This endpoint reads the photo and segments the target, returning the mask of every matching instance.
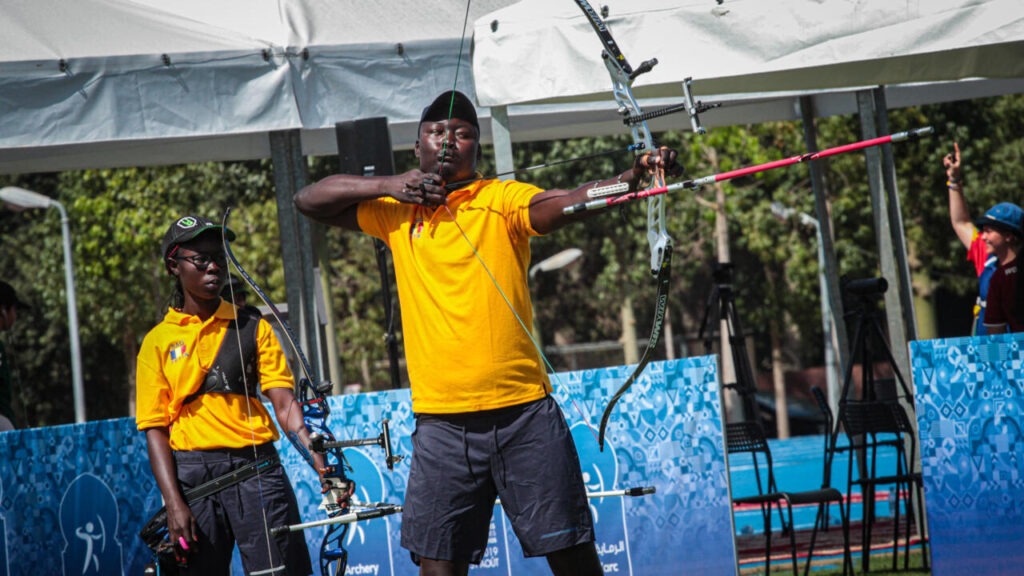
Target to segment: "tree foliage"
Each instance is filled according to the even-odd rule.
[[[271,164],[260,161],[39,174],[0,178],[0,185],[18,185],[60,200],[69,211],[88,409],[90,419],[128,415],[134,384],[134,357],[141,339],[166,311],[172,285],[159,260],[159,242],[168,225],[179,215],[194,213],[219,220],[228,206],[235,207],[229,224],[239,237],[233,244],[241,261],[276,302],[286,300]],[[748,331],[754,332],[758,358],[767,358],[768,322],[783,326],[787,361],[793,368],[821,364],[822,354],[816,232],[795,219],[779,222],[769,209],[773,200],[814,216],[814,201],[806,166],[793,166],[723,183],[724,205],[719,205],[714,186],[667,196],[668,229],[676,244],[669,310],[675,335],[697,336],[712,286],[712,267],[725,241],[733,264],[737,308]],[[890,111],[891,132],[927,125],[937,127],[940,137],[894,147],[902,214],[912,269],[919,295],[931,297],[934,285],[954,294],[971,295],[977,283],[950,225],[941,159],[957,140],[963,153],[968,201],[975,217],[997,201],[1020,201],[1019,186],[1024,179],[1024,96],[1007,97]],[[535,313],[543,333],[563,342],[586,343],[620,339],[623,328],[618,309],[627,298],[634,304],[639,333],[649,331],[656,287],[649,271],[645,204],[631,203],[532,242],[535,263],[568,247],[581,248],[585,256],[576,266],[534,278]],[[5,337],[17,360],[22,425],[49,425],[73,421],[60,221],[55,211],[29,210],[21,212],[0,211],[0,271],[33,307]],[[362,382],[364,389],[387,386],[384,315],[373,243],[368,237],[330,229],[324,232],[331,303],[345,382]],[[797,123],[769,123],[756,126],[718,128],[701,137],[677,131],[656,135],[660,143],[676,148],[691,178],[803,153],[803,128]],[[878,258],[863,154],[845,154],[826,161],[826,188],[840,272],[852,276],[877,275]],[[610,150],[611,154],[516,175],[545,188],[570,188],[626,170],[631,161],[624,135],[600,138],[516,144],[515,165],[528,166]],[[816,122],[821,149],[862,139],[856,117],[833,117]],[[338,170],[333,158],[310,160],[310,177],[317,179]],[[400,172],[416,164],[411,153],[398,153],[395,164]],[[726,223],[727,236],[715,235],[718,221]],[[494,172],[487,160],[479,167],[486,175]],[[970,315],[967,309],[943,313]],[[676,353],[704,353],[693,348]]]

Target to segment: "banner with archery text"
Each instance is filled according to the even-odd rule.
[[[717,374],[713,356],[652,363],[616,407],[610,421],[605,452],[599,452],[594,428],[611,394],[629,376],[629,366],[558,374],[553,377],[554,392],[573,431],[589,492],[654,485],[656,494],[633,498],[610,496],[591,498],[601,560],[607,574],[642,575],[733,574],[736,566],[727,484]],[[0,576],[29,574],[80,575],[141,574],[151,554],[135,534],[161,504],[160,495],[150,472],[144,435],[135,430],[133,419],[129,418],[0,433]],[[389,418],[394,451],[407,457],[390,472],[384,464],[383,451],[373,445],[346,449],[359,501],[402,503],[414,424],[407,390],[331,397],[331,426],[339,440],[379,435],[381,418]],[[401,514],[351,524],[345,542],[349,555],[347,574],[416,575],[417,569],[399,543]],[[550,573],[543,559],[525,559],[509,523],[496,504],[485,558],[470,571],[477,576]],[[304,521],[322,519],[317,478],[290,444],[283,440],[277,447],[295,488]],[[316,567],[324,528],[311,528],[304,532]],[[234,574],[243,574],[236,557]]]

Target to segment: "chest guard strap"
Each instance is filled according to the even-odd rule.
[[[260,316],[255,312],[240,307],[237,311],[237,319],[230,322],[217,354],[201,386],[197,391],[185,398],[183,405],[190,403],[203,394],[213,393],[246,395],[255,397],[259,389],[258,355],[256,337]]]

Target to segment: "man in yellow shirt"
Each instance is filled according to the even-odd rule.
[[[402,523],[402,545],[409,550],[423,575],[463,575],[483,558],[494,501],[498,495],[527,556],[545,556],[554,574],[602,574],[594,542],[593,526],[577,454],[564,417],[550,395],[551,386],[526,326],[532,325],[532,308],[527,281],[530,256],[529,237],[553,231],[581,217],[564,215],[562,209],[587,200],[586,191],[598,185],[627,181],[634,190],[646,171],[639,158],[632,169],[606,182],[585,184],[574,190],[543,190],[525,183],[481,178],[475,168],[481,153],[476,109],[465,95],[451,90],[437,97],[422,113],[415,151],[421,167],[390,178],[334,175],[302,189],[294,199],[299,210],[317,221],[381,238],[393,252],[416,428]],[[664,149],[646,158],[647,165],[676,172],[675,151]]]
[[[236,541],[246,573],[276,570],[273,574],[308,575],[313,570],[302,533],[269,537],[269,528],[299,522],[296,498],[272,444],[280,435],[259,395],[269,399],[281,429],[296,435],[303,446],[309,446],[309,435],[293,392],[294,380],[272,329],[260,316],[222,300],[220,294],[228,273],[220,226],[199,216],[183,216],[170,226],[164,238],[161,252],[166,269],[175,279],[175,299],[162,321],[146,335],[137,358],[137,427],[146,433],[151,468],[165,502],[168,533],[183,574],[227,574]],[[253,475],[194,502],[186,502],[184,492],[230,472],[251,471]],[[323,468],[322,456],[314,453],[314,462]]]

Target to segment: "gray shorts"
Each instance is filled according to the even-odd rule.
[[[593,524],[577,452],[566,422],[554,399],[549,396],[540,400],[504,409],[457,415],[417,415],[413,440],[413,451],[402,520],[401,544],[416,557],[479,564],[483,557],[496,496],[500,496],[502,505],[527,556],[540,556],[594,540]]]

